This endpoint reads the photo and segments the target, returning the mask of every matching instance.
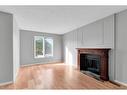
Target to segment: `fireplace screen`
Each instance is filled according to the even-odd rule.
[[[95,74],[100,75],[100,56],[92,54],[80,54],[80,70],[84,71],[88,71]]]

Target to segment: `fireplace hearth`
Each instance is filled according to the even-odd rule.
[[[109,79],[108,76],[108,51],[111,49],[103,48],[77,48],[78,52],[78,69],[82,72],[88,75],[95,77],[95,78],[107,81]]]

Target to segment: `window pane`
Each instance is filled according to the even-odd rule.
[[[35,57],[43,57],[44,54],[43,49],[43,37],[41,36],[35,36],[34,39],[35,45],[34,43],[35,47],[34,45],[35,49],[34,47],[35,51]]]
[[[46,38],[45,41],[45,55],[48,56],[53,56],[53,39],[51,38]]]

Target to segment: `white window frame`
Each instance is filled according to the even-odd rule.
[[[44,47],[45,43],[44,45],[45,40],[44,42],[44,37],[42,36],[34,36],[34,58],[44,58],[45,54],[45,48],[44,50],[45,46]],[[36,56],[36,39],[35,41],[36,37],[42,37],[43,41],[43,55],[41,56]]]
[[[39,36],[34,36],[34,58],[40,58],[49,57],[53,57],[53,53],[54,45],[54,41],[52,37],[48,37],[40,36],[38,37],[42,37],[43,41],[43,55],[41,56],[36,56],[36,39],[35,41],[36,37],[37,37]],[[52,54],[48,55],[49,54],[45,54],[45,39],[49,39],[48,38],[53,40],[52,50]]]

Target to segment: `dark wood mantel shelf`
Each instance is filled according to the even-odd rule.
[[[94,50],[92,49],[97,50],[111,50],[111,48],[75,48],[78,50],[84,50],[88,49],[89,50]]]
[[[77,56],[78,60],[77,64],[79,71],[80,69],[80,54],[93,54],[98,55],[101,57],[100,61],[101,59],[100,70],[100,79],[108,81],[106,80],[109,80],[108,73],[108,50],[109,52],[110,48],[76,48],[78,52]]]

